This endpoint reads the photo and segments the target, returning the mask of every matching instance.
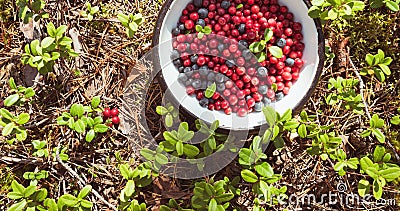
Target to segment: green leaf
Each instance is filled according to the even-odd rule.
[[[45,206],[49,208],[48,211],[58,211],[58,208],[56,203],[54,199],[52,199],[48,198],[44,200],[44,206]]]
[[[34,96],[35,95],[35,91],[30,87],[28,88],[24,91],[25,98],[29,98]]]
[[[15,127],[15,123],[13,122],[8,123],[3,129],[2,132],[2,136],[5,136],[3,137],[10,135],[14,129]]]
[[[13,116],[7,109],[1,108],[0,111],[0,115],[4,118],[8,120],[12,120],[11,121],[13,120]]]
[[[320,8],[316,6],[312,6],[308,11],[308,14],[310,17],[316,19],[314,18],[319,18],[320,16],[321,10]]]
[[[365,59],[367,63],[369,66],[373,66],[374,62],[374,56],[371,54],[367,54]]]
[[[179,156],[183,155],[183,142],[181,141],[179,141],[177,142],[175,148],[176,146],[176,150],[178,155]]]
[[[390,120],[391,124],[395,125],[399,125],[400,123],[400,116],[395,116]]]
[[[25,190],[24,186],[20,184],[15,180],[13,180],[11,184],[11,187],[13,191],[14,192],[18,193],[22,195],[24,194]]]
[[[168,127],[172,127],[173,123],[173,118],[171,114],[169,112],[165,117],[165,125]]]
[[[360,165],[362,170],[365,171],[371,166],[373,165],[373,162],[366,156],[360,159]]]
[[[256,172],[260,175],[264,177],[271,177],[274,173],[273,169],[269,163],[265,162],[264,162],[260,164],[257,164],[255,167]]]
[[[386,179],[386,181],[390,182],[396,179],[400,176],[400,168],[398,167],[391,167],[384,170],[380,170],[379,172],[381,176],[382,174],[382,177]]]
[[[136,32],[138,29],[138,24],[134,22],[132,22],[128,24],[129,29],[130,29],[134,32]]]
[[[391,72],[388,66],[384,64],[378,64],[378,65],[381,69],[386,75],[390,75],[391,73]]]
[[[14,204],[10,207],[9,207],[7,211],[20,211],[24,210],[27,204],[27,202],[24,198],[23,200],[19,202]]]
[[[208,207],[208,211],[216,211],[217,209],[217,204],[218,206],[216,199],[212,198],[209,203]]]
[[[164,165],[168,163],[168,157],[160,153],[157,153],[155,156],[155,161],[162,165]],[[184,151],[185,153],[185,148]]]
[[[108,128],[109,127],[104,124],[96,124],[94,127],[94,131],[99,133],[103,133],[107,132]]]
[[[56,38],[51,37],[47,37],[43,39],[41,43],[42,48],[46,48],[50,46],[50,45],[54,43],[55,39]]]
[[[157,106],[156,109],[156,113],[160,115],[165,115],[169,113],[168,109],[162,106]]]
[[[203,29],[203,33],[207,34],[207,35],[211,33],[212,31],[211,27],[207,26],[206,25]]]
[[[367,194],[368,194],[370,190],[370,186],[369,181],[365,179],[361,179],[358,184],[358,194],[362,197],[363,197]]]
[[[133,180],[128,180],[128,181],[124,189],[125,190],[125,194],[129,197],[132,196],[135,191],[135,184]]]
[[[365,7],[365,5],[363,1],[352,1],[349,3],[348,4],[352,9],[352,11],[362,11]]]
[[[94,107],[94,109],[98,107],[101,101],[100,97],[99,96],[95,96],[91,101],[91,105],[93,109]]]
[[[266,54],[263,50],[262,52],[258,53],[254,56],[256,56],[258,62],[262,62],[266,60]]]
[[[22,125],[27,123],[30,119],[30,115],[27,113],[21,113],[18,117],[17,124]]]
[[[17,87],[13,78],[12,76],[9,80],[9,82],[10,88],[15,90],[16,88],[17,90]]]
[[[282,58],[283,54],[282,49],[280,47],[276,46],[272,46],[268,48],[269,52],[275,57],[278,58]]]
[[[80,104],[73,104],[70,109],[70,114],[73,116],[75,116],[79,118],[83,115],[84,111],[84,106]]]
[[[359,164],[358,158],[354,157],[356,158],[350,158],[347,162],[347,166],[352,169],[356,169],[358,168],[358,164]]]
[[[273,36],[273,32],[270,28],[266,28],[264,32],[264,38],[265,42],[268,42]]]
[[[263,108],[263,113],[269,126],[271,126],[275,125],[276,121],[276,111],[271,106],[267,106]]]
[[[368,167],[365,172],[371,177],[374,179],[377,179],[379,176],[379,171],[374,167]]]
[[[4,101],[4,105],[7,106],[11,106],[16,103],[19,99],[19,94],[15,94],[8,96]]]
[[[200,152],[200,150],[195,146],[188,144],[184,144],[183,147],[183,152],[186,156],[191,157],[193,157],[197,156]]]
[[[239,9],[243,7],[243,4],[238,4],[236,7],[236,9]]]
[[[95,137],[95,132],[92,128],[91,130],[89,130],[85,137],[85,139],[87,142],[91,142]]]
[[[78,199],[74,196],[70,194],[66,194],[62,195],[59,199],[59,204],[60,202],[62,203],[69,207],[73,207],[74,206],[78,203]]]
[[[324,0],[313,0],[311,1],[312,5],[318,6],[322,6],[325,2]]]
[[[395,12],[399,11],[399,3],[392,1],[386,1],[386,3],[385,3],[387,8]]]
[[[145,159],[150,161],[155,159],[155,152],[152,151],[152,150],[145,148],[144,148],[140,150],[140,153]]]
[[[252,172],[250,170],[244,169],[246,170],[242,170],[241,173],[242,178],[247,182],[252,183],[254,183],[258,181],[258,177]]]
[[[260,42],[252,42],[254,43],[250,44],[249,48],[251,52],[255,53],[259,53],[260,52],[264,49],[265,49],[265,45],[264,45]]]
[[[380,199],[382,196],[383,191],[383,187],[381,181],[378,179],[374,179],[373,184],[373,194],[375,198],[376,199]]]
[[[202,32],[203,28],[201,25],[197,25],[196,24],[195,29],[197,32]]]
[[[205,92],[205,97],[207,98],[211,98],[214,94],[216,90],[216,84],[215,82],[213,83],[209,86],[207,88]]]
[[[85,123],[84,124],[83,120],[79,119],[74,123],[74,130],[79,133],[81,133],[85,132],[86,128]]]
[[[333,20],[338,18],[339,12],[336,8],[332,8],[332,9],[328,11],[328,19],[329,19]]]
[[[228,202],[234,198],[234,194],[232,193],[225,193],[223,194],[218,195],[214,198],[216,199],[218,203]]]
[[[372,129],[372,133],[377,139],[380,143],[385,143],[385,137],[383,133],[382,134],[381,130],[374,128]]]
[[[56,31],[56,35],[57,37],[61,37],[66,31],[67,30],[67,26],[66,25],[62,25],[58,27]]]
[[[298,133],[301,138],[306,138],[307,136],[307,131],[306,126],[305,124],[301,124],[298,129]]]
[[[129,165],[127,164],[123,164],[121,165],[120,165],[119,169],[122,176],[127,180],[131,179],[130,178],[130,174],[131,170]]]
[[[90,208],[92,208],[93,204],[93,203],[87,200],[82,200],[80,203],[81,206],[85,208],[89,208],[88,209],[91,210]]]
[[[9,192],[7,195],[7,196],[9,199],[16,200],[24,197],[24,195],[16,192]]]
[[[377,146],[376,147],[373,154],[374,158],[374,162],[381,162],[383,158],[384,154],[385,156],[385,151],[386,151],[384,147],[379,145]]]

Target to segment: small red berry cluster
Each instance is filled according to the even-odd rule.
[[[111,120],[112,124],[117,125],[120,123],[120,118],[118,117],[119,113],[119,110],[116,108],[111,109],[109,108],[105,108],[103,112],[103,115],[105,119],[110,119],[111,117]],[[111,124],[108,126],[112,126]]]
[[[227,114],[236,113],[240,116],[244,116],[253,111],[261,111],[263,106],[282,99],[289,91],[295,81],[299,78],[299,74],[304,62],[302,58],[305,46],[303,42],[302,27],[301,23],[294,21],[293,13],[289,12],[287,7],[279,5],[277,0],[193,0],[184,9],[177,25],[172,31],[174,39],[171,59],[179,71],[178,81],[185,85],[187,94],[196,96],[201,106],[206,107],[211,110],[222,110]],[[266,50],[266,59],[260,62],[249,49],[252,43],[258,42],[264,38],[264,33],[268,27],[274,33],[266,44],[266,49],[272,46],[281,47],[282,57],[278,58]],[[217,83],[217,92],[210,98],[205,98],[205,90],[211,83]],[[196,29],[198,25],[202,27],[209,26],[212,30],[210,35],[198,36]],[[217,77],[221,74],[225,77]]]

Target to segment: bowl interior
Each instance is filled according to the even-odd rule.
[[[164,79],[166,83],[173,95],[184,108],[193,114],[196,118],[200,118],[209,123],[219,119],[220,127],[230,130],[242,130],[253,129],[266,123],[264,116],[262,112],[252,112],[246,117],[238,117],[236,114],[228,115],[220,111],[211,111],[200,106],[197,99],[186,95],[184,86],[177,82],[178,72],[172,63],[170,57],[170,53],[172,50],[172,36],[171,32],[177,23],[182,11],[191,0],[176,0],[172,2],[170,7],[166,14],[161,26],[158,36],[159,45],[158,52],[160,60],[160,65]],[[294,14],[295,21],[300,22],[303,26],[302,31],[304,38],[305,47],[303,54],[304,65],[302,69],[298,80],[290,90],[289,94],[279,101],[271,104],[278,112],[282,113],[289,109],[293,109],[300,104],[303,98],[308,98],[313,81],[317,77],[318,67],[320,60],[318,52],[318,33],[315,22],[308,15],[308,9],[305,3],[301,0],[279,0],[279,4],[287,6],[290,12]]]

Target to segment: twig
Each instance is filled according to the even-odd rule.
[[[360,88],[361,97],[364,104],[366,113],[370,121],[371,118],[371,115],[369,111],[369,107],[367,102],[366,101],[364,97],[364,89],[365,85],[358,71],[350,57],[349,58],[350,64],[351,64],[355,73],[359,80]],[[397,161],[400,161],[400,157],[396,150],[390,142],[391,141],[387,141],[387,145],[390,147],[393,152],[395,156]],[[350,48],[348,46],[347,48],[348,52],[350,52]]]
[[[77,178],[79,183],[80,183],[81,187],[85,186],[86,184],[86,182],[72,169],[66,164],[62,162],[61,158],[60,160],[59,152],[61,144],[61,141],[59,141],[56,152],[56,158],[59,163],[71,174],[76,178]],[[113,210],[117,211],[117,208],[113,205],[107,201],[94,189],[92,189],[92,193],[99,199],[104,203],[107,205]]]

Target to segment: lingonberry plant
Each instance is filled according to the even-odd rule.
[[[84,17],[88,17],[86,18],[90,21],[92,21],[94,17],[99,11],[99,7],[97,6],[92,7],[92,6],[89,1],[85,4],[86,8],[86,12],[85,10],[81,11],[81,13],[80,14]]]
[[[37,40],[33,40],[30,44],[26,44],[24,49],[25,53],[22,54],[21,60],[23,64],[27,64],[33,67],[38,69],[41,74],[46,74],[52,71],[55,63],[59,58],[66,58],[75,57],[79,55],[72,49],[72,39],[64,35],[67,29],[67,26],[63,25],[57,28],[55,28],[54,24],[50,22],[47,25],[47,32],[49,36],[45,38],[41,41]]]
[[[399,11],[399,6],[400,0],[369,0],[370,6],[373,8],[379,8],[383,6],[385,6],[389,9],[395,12]]]
[[[1,118],[0,121],[0,125],[3,126],[2,132],[2,136],[6,138],[7,138],[7,143],[12,144],[17,140],[19,141],[23,141],[27,139],[28,133],[24,126],[30,119],[30,115],[27,113],[22,113],[16,116],[9,112],[7,109],[1,108],[0,110],[0,114]]]
[[[382,131],[382,130],[385,126],[385,123],[383,119],[380,119],[378,115],[376,114],[374,114],[370,120],[369,124],[370,126],[370,127],[363,131],[361,134],[362,137],[368,137],[372,135],[381,143],[385,143],[386,138]]]
[[[276,197],[279,197],[281,199],[287,198],[286,194],[287,186],[282,186],[281,188],[277,188],[272,184],[280,180],[283,177],[279,174],[275,174],[272,167],[269,163],[264,160],[269,157],[263,153],[262,144],[262,138],[258,136],[253,138],[251,146],[248,148],[242,148],[239,153],[239,163],[245,168],[241,172],[241,176],[243,179],[245,181],[252,184],[252,190],[254,194],[267,203],[271,202],[276,205],[278,202]]]
[[[157,176],[158,174],[151,170],[151,164],[148,162],[144,162],[138,166],[134,169],[131,168],[129,164],[124,164],[120,165],[119,169],[123,178],[127,180],[126,186],[122,190],[120,194],[120,203],[118,207],[119,210],[138,211],[146,211],[146,203],[139,203],[135,197],[138,197],[137,187],[141,188],[149,185],[152,181],[152,176]]]
[[[164,116],[165,126],[170,127],[172,127],[174,123],[177,119],[179,114],[179,112],[172,104],[168,103],[167,103],[165,107],[163,106],[157,106],[156,109],[157,114]]]
[[[395,115],[397,116],[393,116],[390,121],[391,124],[396,125],[400,125],[400,115]],[[398,113],[400,113],[400,106],[397,110]]]
[[[189,131],[188,124],[187,122],[182,122],[179,126],[178,131],[174,130],[170,131],[166,131],[162,134],[165,140],[160,143],[164,148],[165,151],[171,153],[175,156],[180,156],[184,155],[190,158],[193,158],[199,154],[200,150],[195,146],[187,143],[188,142],[192,139],[194,135],[194,131]]]
[[[30,87],[26,88],[22,86],[17,86],[13,78],[11,77],[9,80],[10,92],[16,94],[13,94],[7,97],[4,101],[4,106],[8,106],[6,107],[12,106],[14,105],[19,106],[23,105],[26,101],[30,100],[35,95],[35,91]]]
[[[212,29],[208,26],[204,26],[201,24],[198,25],[197,24],[195,28],[198,33],[198,38],[201,39],[202,39],[204,35],[209,35],[212,31]]]
[[[32,143],[33,149],[34,147],[34,152],[31,154],[34,156],[41,157],[45,157],[46,159],[49,155],[49,152],[47,148],[47,141],[33,140]]]
[[[385,56],[384,52],[380,49],[378,49],[378,53],[374,55],[370,54],[367,54],[365,59],[366,61],[368,66],[362,69],[363,70],[359,73],[362,75],[374,75],[376,76],[378,80],[382,82],[385,81],[386,77],[387,76],[391,75],[391,71],[389,67],[389,66],[392,62],[393,61],[391,57],[385,57]]]
[[[227,138],[227,135],[218,133],[215,131],[218,129],[219,125],[219,121],[218,120],[214,121],[209,128],[202,120],[198,119],[197,121],[196,119],[196,129],[201,133],[205,135],[205,136],[203,140],[205,140],[200,143],[200,148],[201,146],[202,150],[197,157],[205,157],[212,154],[215,151],[223,147],[225,145],[223,145]]]
[[[37,22],[40,18],[49,18],[49,14],[46,12],[42,11],[46,5],[46,2],[43,0],[32,0],[34,1],[26,0],[18,0],[17,3],[19,10],[18,17],[23,20],[23,21],[26,25],[33,17]]]
[[[37,171],[39,170],[37,169],[36,168],[34,172],[30,172],[28,171],[23,174],[23,178],[27,180],[30,180],[30,186],[37,186],[39,180],[44,179],[46,179],[49,175],[48,171],[44,170]]]
[[[353,18],[358,11],[362,11],[364,9],[365,5],[363,1],[351,0],[312,0],[311,2],[313,6],[309,9],[309,16],[313,18],[319,18],[324,21],[330,20],[334,20],[339,18],[348,19]]]
[[[267,46],[267,43],[271,40],[274,35],[274,31],[269,28],[266,28],[264,34],[264,39],[258,42],[254,42],[250,44],[249,48],[251,52],[256,53],[256,57],[258,58],[258,62],[262,62],[266,60],[266,56],[268,52],[273,56],[277,58],[282,58],[283,54],[282,49],[278,46]],[[282,47],[286,46],[282,44]]]
[[[373,159],[370,159],[371,155],[367,155],[360,159],[360,167],[361,165],[360,173],[367,174],[368,177],[365,177],[359,181],[358,186],[358,191],[359,195],[363,197],[367,194],[369,194],[371,185],[372,185],[373,196],[377,199],[381,199],[383,192],[383,187],[387,185],[390,182],[394,181],[400,177],[400,167],[396,164],[388,162],[391,160],[391,154],[386,152],[386,149],[382,146],[377,145],[372,155]],[[372,184],[370,183],[372,180]]]
[[[210,211],[215,210],[222,211],[227,210],[230,204],[229,201],[234,198],[234,193],[228,188],[228,184],[225,180],[221,180],[215,181],[212,177],[208,182],[204,181],[198,182],[195,183],[195,186],[191,200],[191,204],[194,209],[201,211]]]
[[[75,130],[77,133],[81,134],[86,133],[85,138],[86,142],[91,142],[95,138],[98,133],[103,133],[107,132],[108,128],[103,122],[103,118],[97,114],[103,111],[98,107],[100,103],[100,97],[94,97],[91,102],[91,106],[84,106],[81,104],[73,104],[70,109],[70,112],[63,112],[61,116],[57,118],[57,123],[60,125],[67,125],[71,129]]]
[[[325,102],[329,105],[335,105],[339,103],[344,108],[347,110],[351,110],[357,114],[364,114],[364,106],[361,95],[356,93],[355,87],[360,82],[356,79],[352,78],[347,79],[343,79],[341,76],[336,79],[332,78],[329,79],[328,89],[334,91],[330,93],[325,97]]]
[[[120,13],[119,15],[118,13],[118,19],[125,28],[126,26],[126,33],[129,38],[133,37],[134,33],[135,34],[139,27],[144,21],[143,15],[139,13],[134,15],[132,14],[124,14]]]

